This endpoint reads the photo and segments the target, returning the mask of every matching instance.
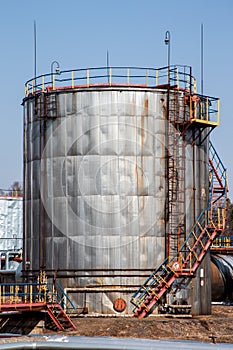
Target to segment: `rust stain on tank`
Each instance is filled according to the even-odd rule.
[[[137,189],[138,195],[141,195],[143,193],[144,183],[143,163],[143,150],[145,139],[146,133],[148,133],[148,129],[147,131],[148,125],[148,118],[144,119],[146,118],[144,117],[148,117],[148,109],[149,101],[147,97],[144,100],[143,104],[143,108],[141,116],[141,123],[140,127],[141,139],[141,167],[139,167],[137,163],[135,166],[135,175],[137,183]],[[144,198],[142,199],[143,202],[142,205],[144,209]],[[146,143],[148,143],[148,138],[147,136]]]
[[[131,116],[135,116],[136,114],[136,102],[134,97],[133,100],[131,104]]]
[[[135,166],[135,176],[137,184],[137,193],[138,195],[142,195],[144,186],[144,176],[142,168],[139,167],[137,163]],[[144,202],[143,204],[143,209],[144,207]]]
[[[141,117],[141,144],[143,148],[145,136],[145,128],[144,130],[145,124],[145,117],[148,117],[148,105],[149,103],[148,98],[145,98],[144,103],[143,109]]]

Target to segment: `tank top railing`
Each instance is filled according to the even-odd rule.
[[[48,91],[68,89],[87,88],[97,86],[132,86],[158,88],[173,88],[182,89],[190,93],[196,92],[196,81],[191,72],[191,67],[187,66],[177,65],[175,66],[166,67],[158,68],[124,67],[102,67],[71,70],[66,70],[58,72],[53,72],[36,77],[26,82],[25,87],[25,96],[28,97],[29,95]],[[168,86],[168,82],[170,82],[170,86]]]

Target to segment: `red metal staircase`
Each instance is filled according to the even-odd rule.
[[[178,279],[188,280],[195,276],[195,274],[213,241],[224,229],[225,225],[225,202],[227,191],[226,169],[224,167],[212,144],[210,142],[210,157],[209,161],[210,181],[210,196],[209,207],[203,210],[177,254],[171,260],[167,258],[162,263],[149,277],[145,282],[134,294],[131,300],[132,304],[135,306],[134,315],[140,319],[150,314],[156,306],[160,304],[162,299],[171,288],[174,282]]]
[[[72,302],[64,291],[61,285],[58,283],[53,284],[51,288],[47,283],[45,284],[47,293],[46,300],[46,309],[49,316],[55,326],[60,330],[64,330],[70,328],[77,329],[73,323],[67,313],[71,314],[76,309]],[[41,280],[45,279],[43,276]],[[50,328],[52,327],[47,327]]]
[[[49,303],[45,306],[47,306],[47,312],[53,322],[59,330],[64,330],[68,328],[71,328],[76,329],[75,325],[73,323],[66,313],[62,308],[60,304],[53,303]]]

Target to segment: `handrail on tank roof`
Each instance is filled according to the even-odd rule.
[[[172,65],[158,68],[138,67],[128,66],[130,67],[99,67],[83,68],[71,70],[65,70],[58,72],[52,72],[42,75],[36,77],[27,81],[25,84],[25,96],[33,95],[38,93],[68,89],[89,88],[89,87],[104,86],[144,87],[157,88],[173,88],[180,89],[192,93],[196,93],[196,81],[192,74],[192,69],[190,66],[182,65]]]
[[[53,72],[43,75],[38,76],[26,82],[25,87],[25,94],[26,98],[44,93],[62,92],[63,91],[100,87],[114,88],[145,88],[180,91],[184,92],[186,98],[186,103],[190,104],[190,119],[191,123],[196,123],[203,126],[215,127],[220,124],[220,102],[218,98],[197,94],[196,89],[196,81],[192,74],[192,67],[183,65],[173,65],[159,68],[133,67],[107,67],[83,68],[72,70],[66,70],[57,72]]]

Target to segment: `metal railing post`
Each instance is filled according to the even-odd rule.
[[[127,72],[127,83],[129,86],[130,82],[130,70],[128,67]]]
[[[25,285],[24,288],[24,301],[26,304],[27,300],[28,288],[27,287],[29,286]]]
[[[193,118],[192,107],[192,96],[190,93],[190,103],[188,104],[190,104],[189,108],[190,112],[190,120],[191,122]]]
[[[217,102],[217,106],[218,110],[217,115],[217,123],[219,126],[220,122],[220,99],[218,99]]]
[[[197,91],[197,86],[196,79],[194,79],[194,93],[198,92]]]
[[[158,69],[156,69],[156,86],[158,86]]]
[[[45,80],[43,75],[42,77],[42,92],[46,91],[45,90]]]
[[[148,86],[148,68],[146,71],[146,86]]]
[[[178,90],[179,88],[179,72],[177,67],[176,69],[176,83]]]
[[[74,88],[74,71],[72,71],[72,88]]]
[[[112,84],[112,70],[111,66],[109,70],[110,72],[110,87]]]
[[[56,74],[52,73],[52,89],[55,90],[55,75]]]
[[[33,292],[32,285],[30,285],[29,290],[29,296],[30,304],[32,304],[33,298]]]
[[[209,121],[209,105],[208,96],[206,99],[206,121]]]
[[[87,69],[86,74],[86,84],[88,88],[90,85],[90,73],[89,69]]]

